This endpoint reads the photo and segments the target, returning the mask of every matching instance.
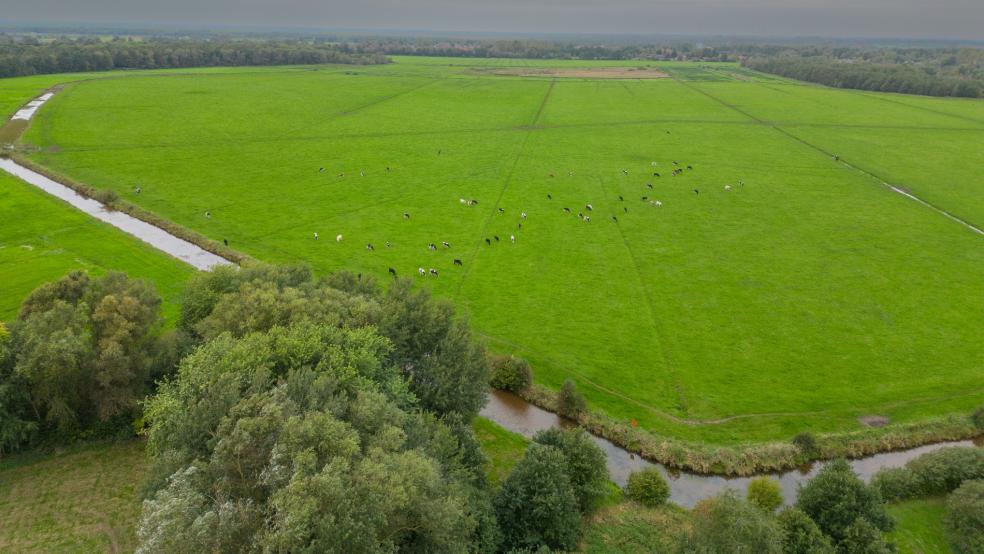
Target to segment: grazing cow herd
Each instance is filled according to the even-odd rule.
[[[695,169],[692,165],[681,166],[680,161],[672,161],[671,175],[675,177]],[[586,214],[594,211],[594,206],[590,201],[584,204],[584,211],[577,213],[578,218],[585,223],[591,223],[591,216]],[[422,266],[416,271],[420,277],[430,276],[439,277],[439,271],[434,268],[426,268]],[[663,201],[651,198],[644,194],[640,200],[655,208],[663,207]],[[528,211],[520,210],[516,230],[522,230],[524,221],[528,219]],[[479,205],[478,199],[468,199],[461,197],[458,202],[464,206],[471,207]],[[483,238],[485,245],[489,247],[502,241],[498,235]],[[651,174],[653,178],[661,178],[661,172],[655,171],[660,163],[653,161]],[[499,215],[505,215],[508,211],[503,207],[497,206],[492,214]],[[453,258],[453,265],[457,267],[463,267],[463,261],[459,258]],[[399,275],[395,268],[389,266],[388,273],[395,278]],[[438,251],[436,243],[427,243],[427,249],[431,251]],[[730,192],[735,189],[730,183],[723,186],[725,192]],[[517,241],[516,234],[509,234],[509,241],[514,245]],[[562,212],[566,214],[572,214],[573,210],[569,207],[561,207]],[[744,186],[744,180],[738,180],[736,184],[738,190],[742,190]],[[451,249],[451,243],[447,241],[441,241],[441,245],[446,249]],[[655,190],[653,182],[644,183],[647,190]],[[619,171],[624,176],[630,176],[630,170],[624,168]],[[403,220],[410,220],[412,215],[408,212],[403,212]],[[366,249],[371,252],[376,250],[372,243],[367,243]],[[614,214],[610,216],[612,222],[618,224],[620,219]],[[701,191],[697,188],[693,188],[694,196],[699,196]],[[548,202],[553,200],[553,195],[549,193],[545,196]],[[338,234],[335,241],[342,242],[343,234]],[[623,214],[628,214],[628,207],[622,205]],[[625,202],[624,197],[619,194],[618,199],[621,204]],[[575,171],[569,170],[567,176],[575,176]],[[548,178],[554,178],[555,172],[548,172]],[[390,248],[393,244],[387,241],[385,247]],[[315,240],[320,236],[315,231],[313,235]],[[326,168],[320,167],[319,173],[325,172]],[[360,169],[360,176],[365,176],[365,172]],[[338,177],[344,177],[344,173],[340,173]],[[442,154],[442,150],[438,150],[438,155]],[[206,212],[207,218],[212,214]],[[391,171],[387,166],[386,171]]]

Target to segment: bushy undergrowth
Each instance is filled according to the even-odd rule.
[[[630,474],[625,489],[625,495],[630,499],[650,507],[655,507],[663,504],[669,499],[671,491],[667,482],[661,471],[653,466]]]
[[[493,388],[515,392],[525,391],[532,383],[533,377],[529,363],[524,359],[511,356],[494,356],[491,361],[491,373],[490,384]]]
[[[890,468],[879,471],[872,479],[872,484],[886,500],[894,501],[912,498],[945,494],[954,490],[967,480],[984,479],[984,449],[969,447],[949,447],[930,452],[910,461],[902,468]]]

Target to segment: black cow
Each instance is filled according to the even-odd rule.
[[[402,214],[405,219],[410,219],[410,217],[411,217],[409,213],[406,212]]]
[[[374,246],[370,243],[369,242],[366,246],[368,251],[374,251]]]
[[[388,270],[389,274],[391,274],[394,278],[397,277],[397,273],[395,269],[391,267]]]
[[[455,266],[462,266],[463,264],[461,260],[459,259],[455,259],[454,258],[453,263]]]
[[[550,200],[552,200],[552,195],[548,193],[547,195],[547,199]]]
[[[647,187],[651,190],[653,189],[653,184],[651,183],[647,183]]]
[[[489,238],[485,238],[485,243],[490,246],[491,246],[491,240]]]
[[[566,213],[571,213],[571,209],[566,207],[562,210]]]
[[[493,237],[496,242],[499,242],[500,240],[499,236],[495,235]]]
[[[700,191],[697,189],[693,189],[693,193],[694,191],[696,195],[699,195]]]

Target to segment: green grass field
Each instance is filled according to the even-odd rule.
[[[150,280],[165,300],[163,310],[167,323],[177,322],[178,300],[185,281],[192,273],[192,268],[123,233],[0,171],[0,255],[0,321],[13,319],[23,299],[37,286],[60,278],[72,270],[82,269],[99,276],[109,270],[126,271],[130,276]]]
[[[952,551],[946,540],[942,520],[945,509],[945,498],[926,498],[896,503],[888,505],[888,512],[895,519],[897,528],[887,538],[898,545],[900,554],[944,554]]]
[[[483,417],[475,417],[472,426],[483,452],[488,459],[487,469],[486,473],[492,486],[500,486],[515,465],[524,455],[530,441],[521,435],[514,433]]]
[[[0,462],[0,552],[132,552],[136,545],[136,530],[141,508],[138,491],[146,473],[146,461],[143,441],[135,440],[121,443],[97,443],[67,448],[49,455],[34,453],[17,455]]]
[[[592,406],[660,432],[718,443],[786,439],[800,431],[829,432],[856,429],[861,415],[878,414],[903,422],[969,409],[984,400],[984,238],[937,212],[886,189],[879,180],[889,181],[978,226],[984,225],[983,104],[824,89],[757,74],[731,64],[656,64],[669,78],[641,80],[497,75],[518,68],[635,67],[631,63],[399,58],[387,66],[262,69],[111,75],[70,85],[41,110],[22,141],[41,148],[32,160],[94,187],[113,189],[127,200],[269,263],[305,261],[321,273],[346,268],[387,278],[388,267],[414,277],[420,267],[440,270],[440,277],[419,280],[461,305],[494,351],[528,357],[540,382],[556,388],[568,377],[576,380]],[[672,177],[673,160],[694,168]]]

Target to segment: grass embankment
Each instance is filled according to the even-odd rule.
[[[625,501],[618,504],[604,508],[588,519],[581,545],[581,551],[590,553],[663,554],[676,551],[676,537],[683,533],[689,526],[689,512],[674,505],[668,505],[657,508],[648,508],[630,501]]]
[[[143,441],[134,440],[120,443],[96,443],[61,449],[53,454],[35,452],[18,455],[0,462],[0,552],[132,552],[136,545],[136,530],[141,508],[138,492],[144,477],[146,466]]]
[[[516,464],[523,456],[530,441],[521,435],[514,433],[483,417],[476,417],[473,423],[473,428],[480,443],[482,450],[489,460],[488,468],[486,472],[491,484],[495,486],[500,486]]]
[[[343,71],[201,72],[194,77],[135,76],[82,82],[50,100],[23,139],[39,148],[30,159],[85,186],[114,190],[122,200],[266,262],[310,262],[320,273],[343,268],[387,278],[388,267],[412,276],[420,266],[441,271],[426,283],[464,307],[494,350],[529,358],[540,384],[556,390],[566,377],[575,379],[595,410],[663,436],[726,446],[785,440],[806,429],[818,434],[861,430],[858,416],[879,415],[902,425],[968,411],[983,401],[984,313],[965,308],[984,304],[984,253],[979,236],[825,155],[877,172],[897,158],[910,159],[889,177],[969,220],[976,216],[968,196],[981,189],[976,153],[961,154],[984,129],[970,116],[982,103],[935,111],[857,93],[788,84],[723,64],[653,64],[672,78],[640,81],[497,76],[483,70],[512,65],[605,67],[605,63],[399,59],[394,64]],[[461,205],[460,198],[480,200],[477,206]],[[660,199],[660,208],[640,198]]]

